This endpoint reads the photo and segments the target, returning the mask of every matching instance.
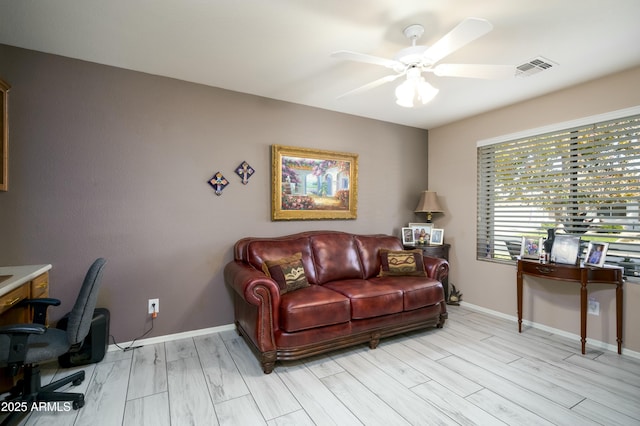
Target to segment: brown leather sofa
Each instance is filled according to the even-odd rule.
[[[399,252],[404,248],[398,238],[385,235],[358,235],[334,231],[313,231],[272,238],[243,238],[234,245],[234,260],[227,264],[224,271],[225,281],[233,290],[235,321],[239,334],[243,336],[258,358],[265,373],[270,374],[278,360],[294,360],[361,343],[368,342],[372,349],[376,348],[381,338],[425,327],[442,327],[447,317],[445,298],[441,282],[448,274],[449,266],[446,260],[419,255],[416,259],[424,262],[425,276],[398,275],[382,273],[381,268],[388,250]],[[306,287],[285,292],[281,284],[269,276],[267,266],[295,255],[303,265]]]

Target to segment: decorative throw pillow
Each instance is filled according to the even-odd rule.
[[[419,249],[395,251],[386,249],[380,249],[381,267],[379,276],[427,276],[425,269],[422,250]]]
[[[282,294],[310,286],[307,280],[302,262],[302,253],[300,252],[291,256],[272,261],[264,261],[262,268],[264,273],[276,281],[279,286],[281,295]]]

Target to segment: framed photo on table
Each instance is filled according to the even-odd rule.
[[[540,237],[522,236],[520,256],[521,259],[534,259],[538,260],[540,256],[540,253],[542,245],[542,238]]]
[[[443,244],[443,240],[444,230],[442,229],[433,228],[431,232],[430,244],[435,245],[441,245]]]
[[[556,234],[552,248],[550,259],[552,263],[556,263],[573,265],[577,264],[580,247],[580,236],[566,235],[558,235]]]
[[[609,243],[597,242],[589,242],[587,252],[585,259],[585,265],[593,266],[602,267],[604,264]]]
[[[409,223],[409,227],[413,230],[414,240],[414,244],[428,244],[430,239],[433,227],[433,223]],[[424,243],[420,242],[421,237]]]
[[[402,233],[402,241],[403,245],[414,245],[415,243],[414,235],[413,233],[413,229],[409,227],[403,227],[401,231]]]

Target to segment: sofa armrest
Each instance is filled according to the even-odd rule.
[[[232,261],[225,266],[224,273],[225,282],[232,288],[247,302],[254,305],[261,305],[264,301],[264,296],[269,296],[274,306],[279,305],[279,288],[276,282],[262,272],[240,261]]]
[[[274,335],[279,323],[279,315],[280,295],[279,288],[276,282],[262,272],[241,261],[232,261],[225,266],[224,273],[225,282],[233,289],[236,295],[234,305],[236,323],[254,344],[258,350],[262,352],[275,351],[276,347]]]
[[[424,260],[425,268],[428,276],[441,282],[443,282],[449,273],[449,264],[447,260],[440,258],[433,257],[429,256],[423,256]]]

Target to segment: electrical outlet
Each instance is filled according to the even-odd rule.
[[[148,313],[150,314],[159,313],[159,299],[149,299],[148,302]],[[154,310],[154,306],[155,304],[155,308]]]
[[[590,297],[588,301],[588,308],[587,312],[592,315],[599,316],[600,310],[599,302],[596,301],[595,298]]]

